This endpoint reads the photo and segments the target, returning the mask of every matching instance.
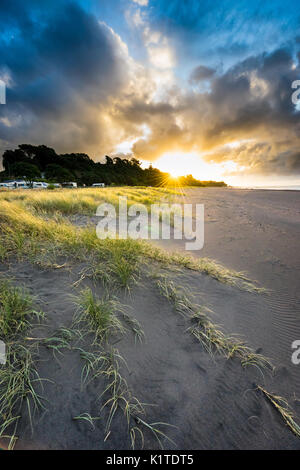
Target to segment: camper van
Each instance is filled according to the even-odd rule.
[[[103,183],[96,183],[92,184],[92,187],[99,187],[104,188],[105,186],[105,184]]]
[[[10,189],[28,189],[29,187],[29,186],[25,180],[8,180],[3,182],[2,182],[0,187],[4,187]]]
[[[18,180],[15,184],[16,189],[28,189],[31,187],[26,183],[28,182],[24,181],[18,182]]]
[[[11,187],[10,185],[9,187],[9,183],[5,183],[1,182],[0,185],[0,190],[2,188],[6,188],[7,189]]]
[[[77,183],[75,182],[64,182],[66,183],[62,183],[62,187],[65,188],[77,188]]]
[[[35,189],[47,189],[48,185],[48,183],[42,182],[33,182],[32,184],[32,188]]]

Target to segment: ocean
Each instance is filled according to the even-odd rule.
[[[235,188],[242,189],[254,189],[273,190],[281,190],[288,191],[286,190],[295,191],[300,191],[300,185],[285,185],[281,186],[234,186]]]

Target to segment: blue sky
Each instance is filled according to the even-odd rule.
[[[162,156],[178,158],[199,157],[199,169],[206,165],[219,166],[226,176],[255,175],[282,177],[297,177],[300,173],[300,133],[299,112],[291,100],[291,83],[300,78],[299,58],[300,44],[300,3],[295,1],[264,1],[128,0],[43,0],[2,0],[0,7],[0,77],[7,85],[7,104],[0,107],[0,146],[2,150],[23,143],[44,144],[55,147],[59,151],[82,151],[99,161],[106,153],[129,152],[139,159],[159,163]]]

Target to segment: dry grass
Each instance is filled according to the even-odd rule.
[[[142,448],[144,444],[144,431],[148,430],[155,436],[161,448],[163,448],[162,438],[170,440],[161,429],[161,426],[169,426],[165,423],[148,423],[145,417],[146,413],[144,405],[133,394],[121,373],[120,362],[127,367],[125,361],[116,349],[110,346],[109,341],[114,334],[122,334],[126,332],[123,321],[135,335],[135,340],[143,340],[144,334],[138,321],[129,315],[119,303],[106,297],[96,298],[90,289],[84,289],[76,299],[78,307],[74,319],[73,326],[78,327],[83,335],[90,332],[94,337],[92,351],[87,351],[77,345],[76,349],[80,352],[80,356],[84,363],[81,376],[81,383],[82,387],[87,385],[101,377],[105,380],[105,388],[99,392],[99,400],[101,399],[103,404],[99,410],[99,416],[92,418],[88,412],[73,418],[89,423],[94,429],[94,421],[99,419],[104,409],[108,410],[105,428],[105,440],[109,438],[114,417],[120,411],[125,415],[130,440],[133,450],[137,445],[137,439],[139,439],[139,444]]]
[[[166,202],[172,199],[174,195],[181,194],[174,190],[166,188],[138,188],[125,187],[121,188],[108,188],[100,189],[94,188],[66,189],[58,190],[49,192],[44,190],[36,191],[22,190],[18,191],[0,192],[0,202],[4,201],[17,203],[22,208],[31,210],[34,213],[41,215],[54,215],[58,214],[67,215],[81,214],[90,215],[95,215],[97,207],[104,202],[117,206],[120,196],[127,196],[129,206],[133,204],[140,203],[148,206],[151,204],[157,203],[163,200]]]
[[[163,265],[172,265],[198,271],[206,274],[221,282],[236,286],[249,291],[263,292],[242,273],[235,272],[227,269],[212,260],[205,258],[196,259],[178,254],[169,254],[142,240],[123,239],[112,239],[98,240],[94,227],[77,228],[65,219],[54,217],[47,219],[33,212],[27,207],[15,201],[2,200],[0,208],[0,256],[3,261],[13,254],[20,258],[26,256],[33,262],[53,266],[60,266],[56,259],[61,256],[70,256],[74,259],[83,260],[92,255],[94,260],[98,260],[100,264],[104,262],[109,262],[109,272],[117,279],[120,286],[127,288],[136,277],[139,265],[147,260],[158,262]],[[49,197],[51,202],[52,193],[41,193],[44,198]],[[17,196],[13,192],[8,195],[13,198]]]
[[[211,277],[220,282],[231,285],[250,292],[263,293],[267,293],[266,289],[258,287],[255,282],[251,280],[244,273],[228,269],[215,261],[208,258],[196,258],[189,256],[183,255],[180,253],[169,253],[148,243],[143,243],[143,254],[154,261],[157,261],[167,266],[172,265],[203,273]]]
[[[261,386],[257,386],[257,390],[259,390],[267,399],[278,412],[285,422],[286,424],[297,437],[300,438],[300,426],[294,421],[294,417],[292,412],[286,399],[268,392],[263,388]]]
[[[228,359],[232,357],[239,358],[243,367],[250,366],[254,366],[261,370],[265,369],[274,370],[267,358],[262,355],[254,353],[251,349],[241,341],[233,337],[225,335],[222,331],[219,326],[212,323],[208,316],[209,310],[204,306],[200,306],[192,302],[192,295],[183,288],[179,289],[175,286],[174,282],[165,276],[162,276],[155,282],[160,292],[167,300],[173,304],[177,312],[186,318],[192,325],[188,328],[188,332],[194,336],[211,355],[217,352],[224,355]]]
[[[30,321],[35,317],[39,319],[43,316],[42,312],[35,310],[32,298],[24,288],[14,287],[11,282],[4,280],[0,280],[0,338],[6,341],[6,364],[0,365],[0,437],[5,438],[9,440],[8,448],[12,449],[17,439],[16,432],[22,408],[25,402],[31,428],[33,425],[33,415],[36,410],[42,406],[41,398],[36,391],[36,384],[42,382],[35,367],[35,361],[37,358],[37,342],[28,347],[23,345],[24,339],[22,335],[31,325]]]
[[[170,442],[175,443],[161,430],[161,426],[165,427],[172,426],[164,422],[148,423],[145,417],[146,413],[145,408],[147,405],[140,402],[132,393],[126,381],[120,372],[120,361],[124,361],[116,348],[110,348],[109,351],[100,350],[93,353],[81,350],[81,356],[85,363],[83,370],[83,377],[85,382],[89,377],[89,382],[103,376],[107,384],[105,388],[99,396],[104,402],[99,411],[100,416],[104,409],[108,409],[108,416],[106,422],[105,433],[106,435],[105,440],[109,437],[113,420],[118,411],[122,412],[126,419],[129,437],[131,442],[131,446],[134,450],[137,445],[137,438],[139,438],[140,447],[144,447],[144,431],[151,432],[157,441],[161,449],[163,449],[163,439]],[[88,413],[84,413],[83,419],[92,424],[94,419],[99,419],[99,417],[93,418],[92,422]]]

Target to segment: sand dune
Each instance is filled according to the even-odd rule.
[[[296,249],[299,228],[298,193],[264,192],[207,189],[187,191],[186,201],[198,201],[206,205],[206,238],[204,250],[198,254],[213,258],[232,268],[246,271],[263,285],[273,290],[269,295],[246,291],[236,286],[222,283],[205,274],[183,268],[162,266],[155,262],[145,263],[139,276],[129,290],[117,290],[114,294],[129,316],[137,320],[144,335],[138,340],[133,328],[125,322],[126,332],[112,334],[102,348],[122,357],[118,370],[131,395],[128,401],[144,403],[145,415],[134,413],[128,422],[121,408],[117,408],[108,430],[109,406],[104,406],[110,396],[102,393],[108,385],[104,374],[82,384],[84,362],[82,351],[100,355],[101,351],[94,346],[91,332],[80,338],[76,336],[59,352],[49,346],[58,344],[47,340],[58,336],[61,328],[73,329],[75,308],[74,297],[79,290],[87,287],[99,298],[106,294],[104,285],[81,275],[89,266],[87,262],[63,258],[57,269],[35,265],[25,260],[1,264],[1,274],[27,287],[45,313],[45,320],[26,333],[27,337],[39,339],[37,370],[40,376],[47,379],[40,390],[45,408],[35,411],[32,431],[25,402],[22,409],[22,418],[19,423],[16,449],[130,449],[132,445],[130,429],[142,428],[143,437],[136,431],[134,448],[158,449],[161,445],[166,449],[299,449],[299,440],[257,386],[287,398],[296,420],[300,421],[298,390],[298,367],[291,363],[291,341],[300,338],[297,312],[299,301],[297,290],[299,259]],[[212,346],[211,355],[190,331],[192,319],[185,315],[157,289],[157,275],[163,276],[177,288],[189,295],[195,305],[205,308],[205,316],[229,337],[236,334],[256,354],[268,357],[275,367],[274,373],[254,366],[243,367],[241,357],[233,353],[229,358]],[[159,422],[158,428],[162,434],[155,434],[140,422],[140,418],[149,424]],[[167,249],[182,249],[182,244],[173,242]],[[81,224],[95,219],[78,217]],[[123,312],[119,311],[116,315],[124,322]],[[275,255],[280,261],[274,264]]]

